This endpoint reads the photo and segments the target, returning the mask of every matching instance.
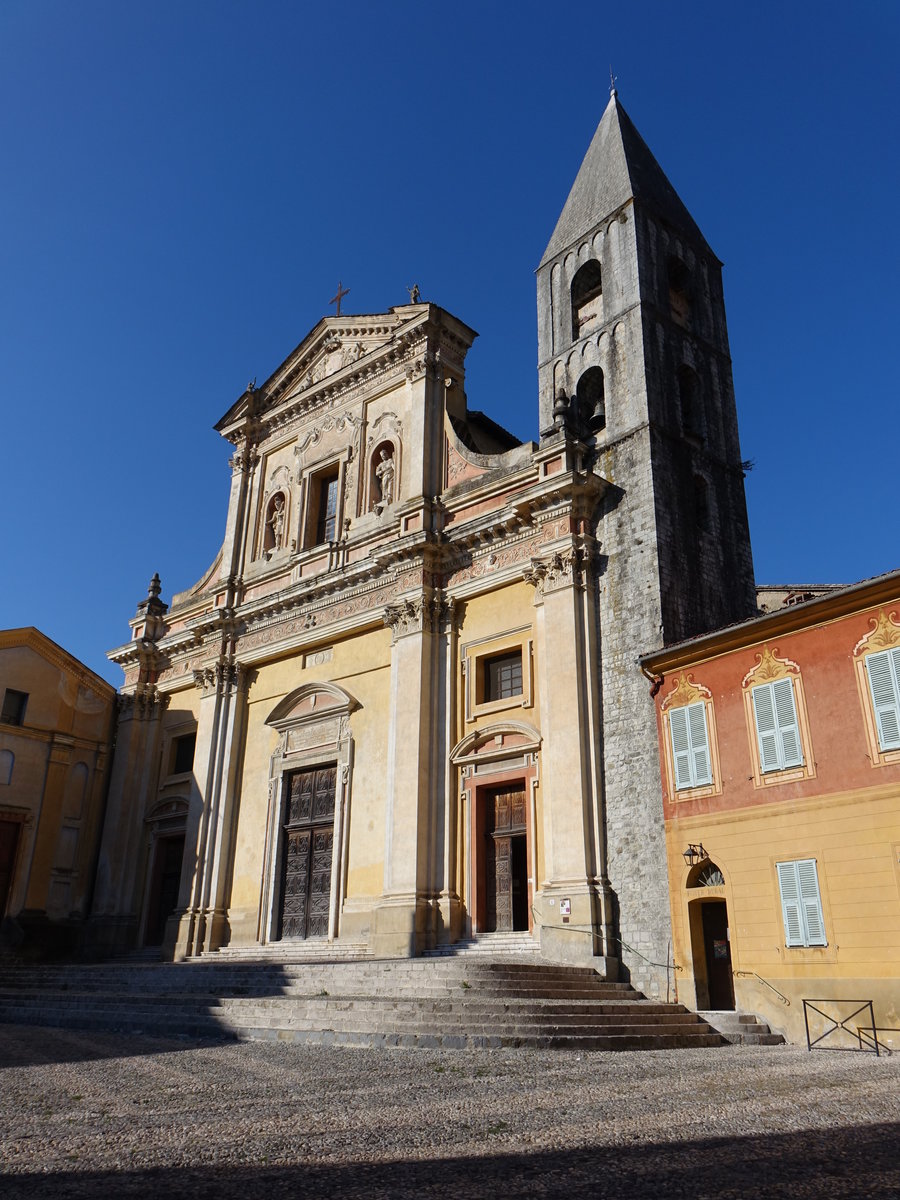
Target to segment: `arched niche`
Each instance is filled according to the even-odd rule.
[[[263,552],[270,553],[282,549],[286,544],[288,521],[288,502],[286,493],[279,489],[268,499],[265,511],[263,531]]]
[[[369,457],[367,484],[370,510],[380,512],[394,503],[398,498],[400,455],[399,442],[391,438],[385,438],[376,444]]]

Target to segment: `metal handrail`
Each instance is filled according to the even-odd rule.
[[[664,964],[651,960],[619,937],[613,935],[613,939],[628,950],[640,957],[650,965],[662,967],[668,970],[683,971],[684,967],[673,962]],[[597,933],[595,926],[565,924],[567,925],[548,926],[555,931],[560,931]],[[532,905],[532,914],[534,920],[537,916]]]
[[[768,981],[753,971],[733,971],[734,977],[754,977],[765,986],[775,993],[785,1005],[790,1006],[791,1001]]]

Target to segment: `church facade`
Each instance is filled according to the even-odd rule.
[[[538,270],[539,442],[520,442],[467,402],[464,361],[475,331],[434,303],[415,301],[380,314],[326,316],[259,388],[248,388],[215,427],[235,448],[222,549],[200,582],[163,604],[157,577],[131,623],[131,640],[110,654],[125,675],[91,926],[94,950],[110,952],[157,944],[172,958],[292,939],[364,944],[378,956],[405,956],[489,930],[530,930],[547,956],[629,977],[652,994],[666,989],[671,935],[654,704],[637,663],[639,653],[753,614],[753,575],[719,263],[614,94],[594,136]]]

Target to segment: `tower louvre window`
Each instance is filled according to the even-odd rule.
[[[695,438],[701,442],[705,441],[706,432],[699,377],[690,366],[684,364],[678,368],[677,378],[682,430],[685,436]]]
[[[667,271],[670,312],[673,320],[678,324],[686,327],[690,325],[691,317],[691,307],[690,274],[687,267],[680,258],[673,256],[669,258]]]
[[[602,271],[599,263],[592,259],[587,262],[576,272],[571,285],[572,340],[577,340],[602,321]]]

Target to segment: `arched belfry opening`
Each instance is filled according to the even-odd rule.
[[[672,318],[677,324],[687,327],[690,323],[691,317],[691,288],[690,273],[684,262],[678,256],[669,256],[667,267],[668,287],[670,310]]]
[[[579,419],[591,432],[598,432],[606,427],[606,406],[604,373],[600,367],[591,367],[580,376],[576,390],[576,405]]]
[[[592,258],[577,271],[572,281],[571,292],[572,336],[574,341],[580,339],[603,321],[602,273],[600,263]]]
[[[685,436],[694,439],[702,444],[706,439],[706,432],[699,376],[688,364],[682,364],[678,369],[677,378],[682,430]]]

